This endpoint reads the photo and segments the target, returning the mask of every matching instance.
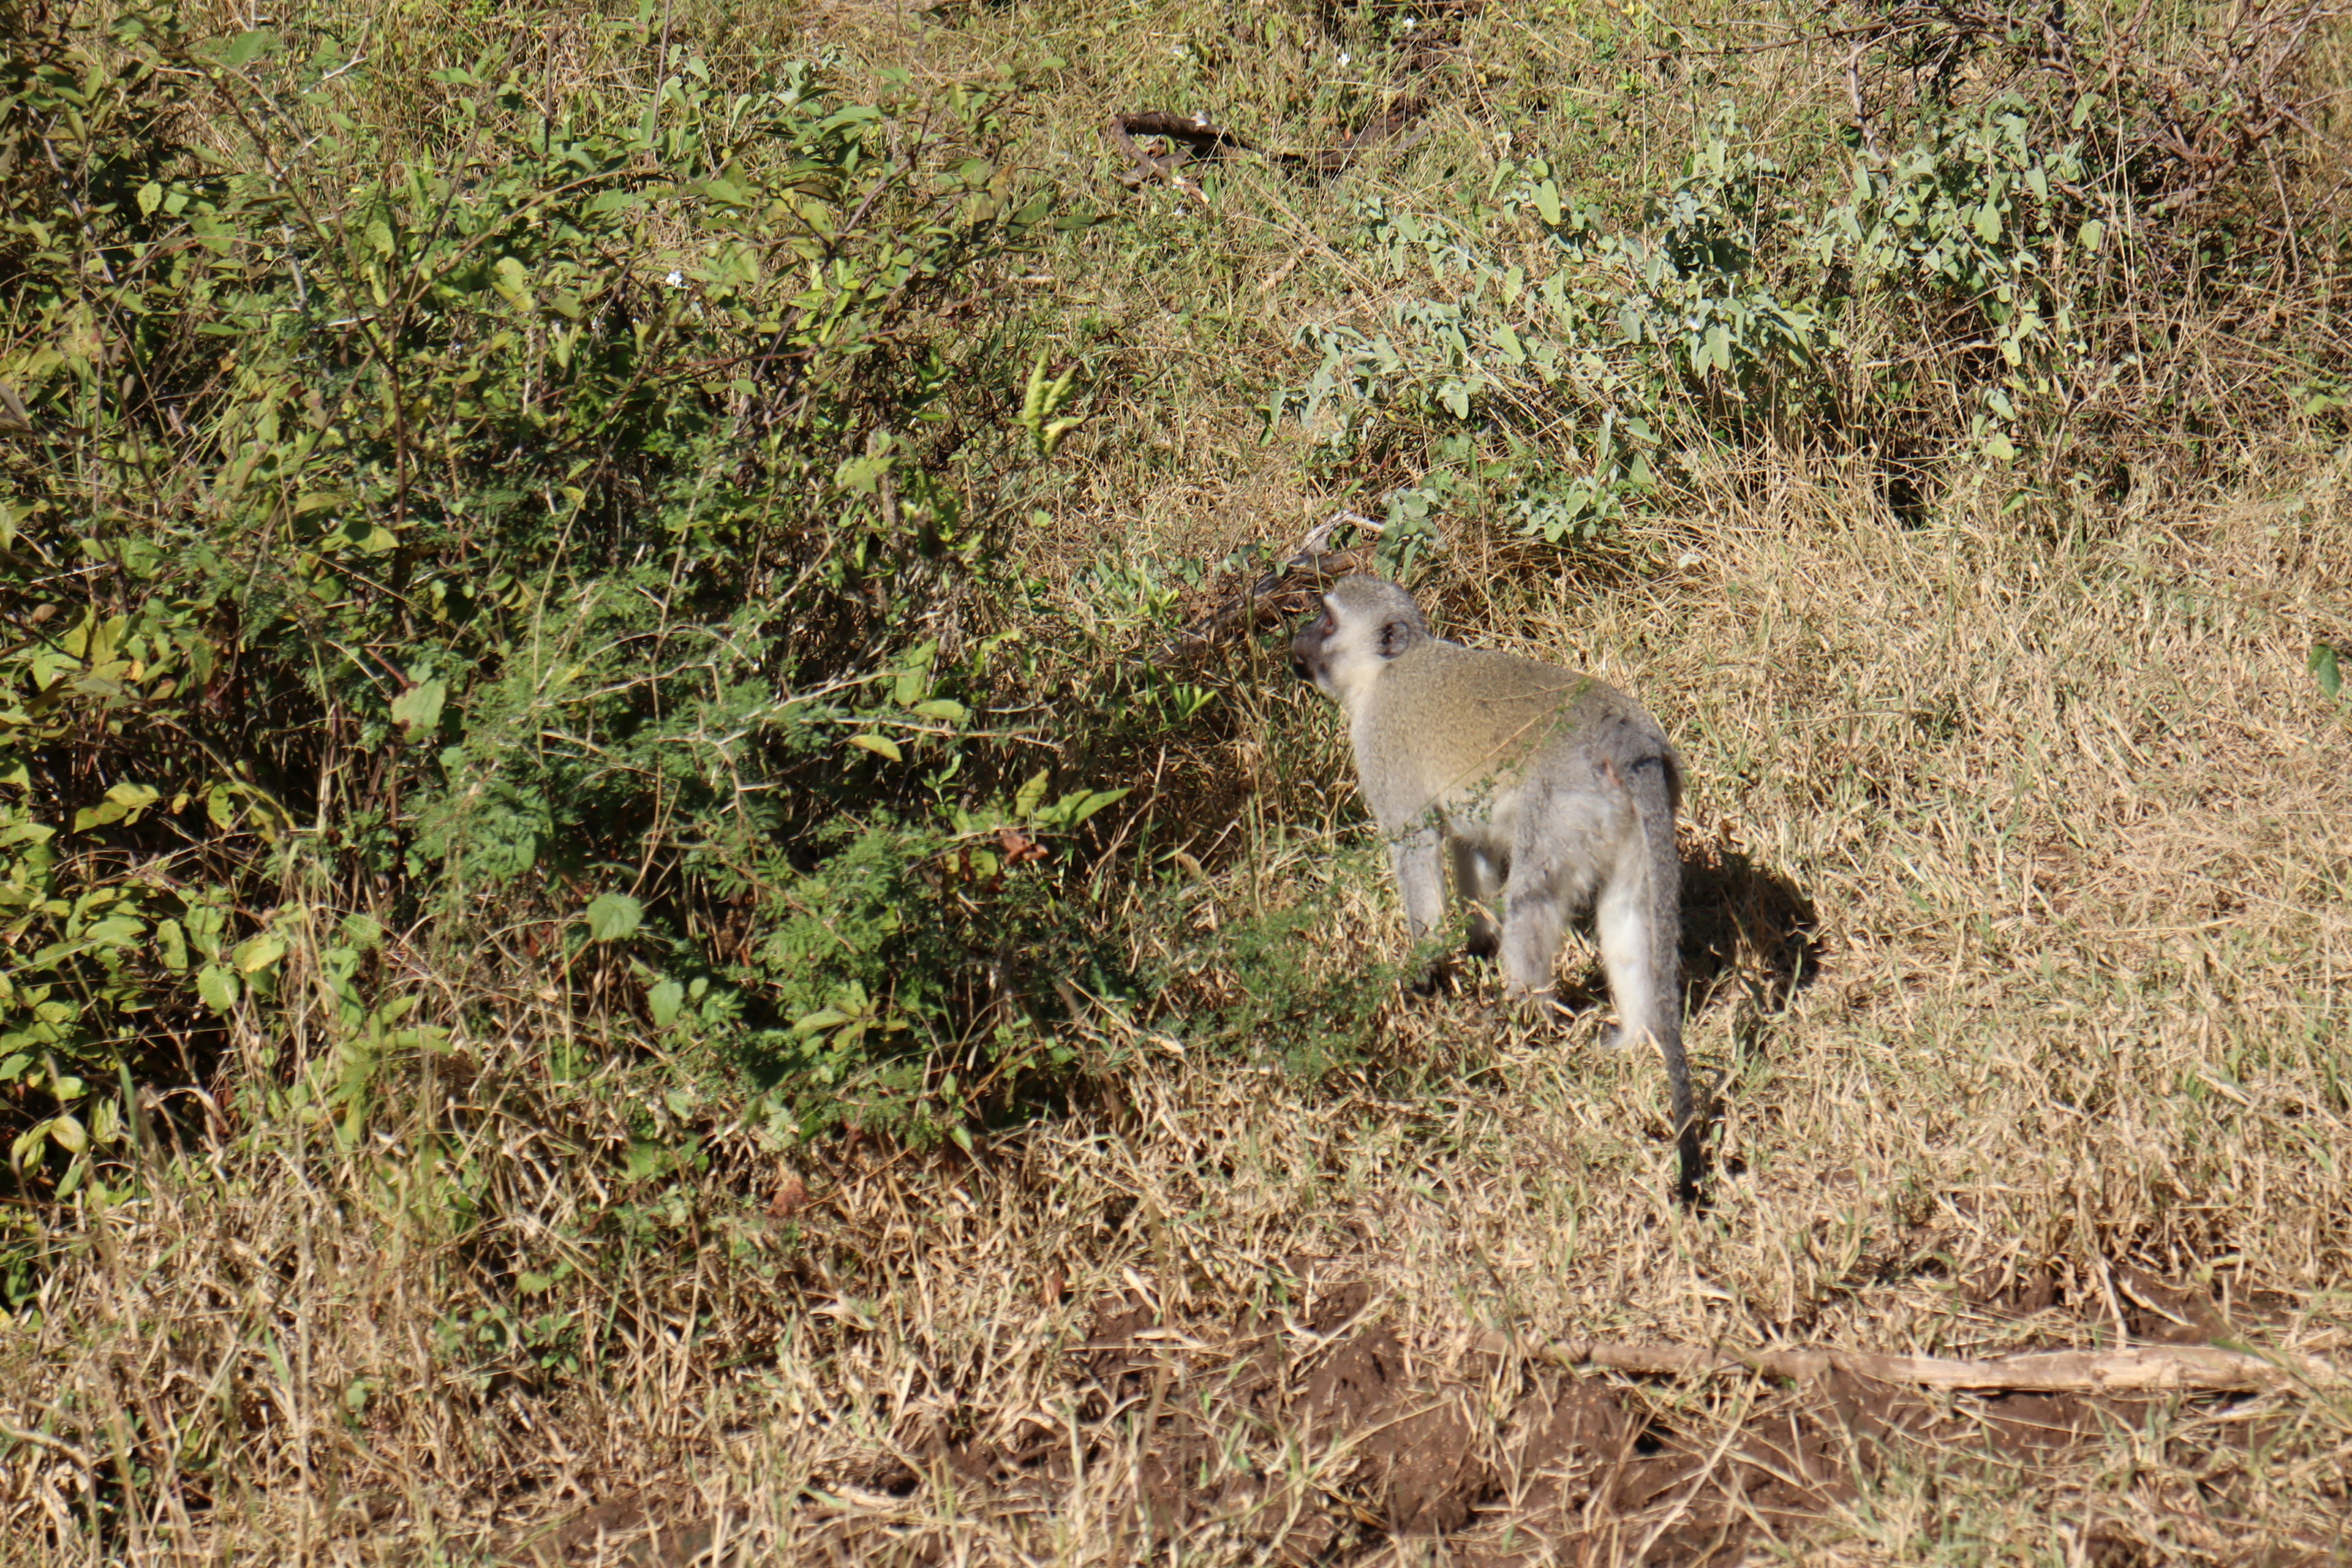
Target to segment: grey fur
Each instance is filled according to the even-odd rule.
[[[1410,931],[1418,942],[1444,920],[1444,861],[1451,859],[1455,896],[1470,907],[1471,951],[1498,953],[1507,995],[1543,1007],[1554,995],[1553,969],[1568,915],[1591,903],[1605,971],[1622,1023],[1612,1044],[1649,1037],[1659,1048],[1669,1077],[1685,1198],[1699,1178],[1699,1135],[1683,1046],[1678,860],[1674,836],[1681,764],[1663,729],[1635,700],[1587,675],[1490,650],[1473,649],[1433,636],[1418,605],[1402,588],[1373,576],[1344,577],[1324,595],[1325,614],[1293,639],[1291,667],[1338,701],[1348,717],[1362,791],[1390,848]]]

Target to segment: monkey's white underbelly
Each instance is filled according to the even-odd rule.
[[[1438,824],[1455,853],[1470,853],[1485,860],[1498,879],[1522,858],[1530,862],[1524,869],[1571,901],[1582,902],[1629,853],[1638,853],[1642,845],[1638,819],[1622,792],[1595,793],[1514,780],[1460,794],[1437,808]],[[1542,796],[1533,819],[1542,831],[1532,837],[1523,832],[1531,795]]]

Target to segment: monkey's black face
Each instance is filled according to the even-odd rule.
[[[1324,644],[1336,630],[1335,617],[1327,610],[1301,628],[1292,641],[1289,662],[1292,672],[1302,679],[1319,682],[1319,675],[1324,660]]]

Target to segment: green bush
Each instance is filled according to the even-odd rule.
[[[1556,544],[1606,533],[1627,513],[1680,498],[1765,443],[1870,462],[1896,488],[1936,470],[2014,468],[2013,495],[2106,485],[2119,448],[2217,433],[2248,392],[2206,385],[2203,362],[2160,324],[2185,297],[2215,310],[2232,295],[2276,316],[2282,259],[2263,237],[2294,226],[2265,148],[2306,116],[2297,103],[2317,13],[2293,5],[2249,17],[2243,39],[2220,46],[2192,33],[2156,42],[2142,31],[1978,9],[1931,19],[1860,9],[1836,47],[1853,57],[1855,120],[1763,150],[1727,101],[1696,128],[1683,174],[1619,222],[1579,196],[1570,155],[1501,157],[1487,189],[1418,212],[1373,197],[1357,201],[1358,256],[1390,290],[1380,316],[1312,321],[1301,334],[1313,369],[1271,399],[1275,419],[1295,411],[1332,478],[1381,475],[1392,486],[1381,551],[1400,561],[1420,546],[1436,512],[1477,516]],[[2295,342],[2306,376],[2271,394],[2320,411],[2344,371]],[[1863,80],[1886,82],[1883,102],[1865,105]]]
[[[86,1150],[130,1136],[121,1097],[159,1076],[184,1079],[301,985],[327,994],[339,1045],[319,1103],[356,1137],[381,1064],[443,1046],[456,1017],[426,1008],[386,945],[439,955],[435,967],[551,983],[627,1033],[696,1042],[766,1075],[778,1118],[905,1117],[959,1094],[927,1061],[1018,1035],[1018,1007],[966,982],[1001,952],[1079,941],[1039,840],[1072,831],[1112,796],[1048,791],[972,718],[992,677],[984,637],[943,647],[933,626],[954,617],[1071,419],[1071,383],[1030,353],[1009,266],[1050,225],[1047,205],[998,155],[1013,83],[842,103],[806,65],[717,69],[683,46],[656,79],[543,105],[527,71],[443,68],[421,88],[420,132],[362,121],[334,107],[344,51],[306,33],[194,39],[163,10],[122,14],[102,36],[17,16],[0,91],[0,447],[12,498],[0,511],[0,1068],[19,1167],[81,1181]]]

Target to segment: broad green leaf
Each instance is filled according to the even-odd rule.
[[[53,1117],[48,1123],[48,1135],[57,1142],[70,1152],[78,1154],[85,1152],[89,1146],[89,1135],[78,1118],[68,1112]]]
[[[118,801],[109,800],[95,805],[77,810],[73,823],[74,830],[78,832],[120,821],[129,814],[129,808]]]
[[[34,651],[29,661],[29,667],[37,690],[46,691],[66,674],[80,668],[82,661],[73,654],[58,647],[44,646]]]
[[[184,973],[189,963],[188,949],[183,929],[177,921],[167,919],[159,922],[156,928],[157,948],[159,955],[166,967],[175,973]]]
[[[951,723],[961,723],[969,718],[969,710],[963,705],[951,700],[933,699],[916,704],[912,711],[921,716],[937,719]]]
[[[625,893],[606,892],[592,900],[583,913],[592,939],[598,942],[618,941],[632,936],[639,930],[642,920],[642,907],[637,900]]]
[[[684,989],[675,979],[664,978],[649,988],[647,994],[648,1009],[654,1023],[657,1028],[667,1029],[675,1024],[681,1011],[685,998]]]
[[[288,942],[282,935],[273,931],[266,931],[250,939],[235,949],[231,956],[236,968],[242,973],[251,974],[272,966],[284,957],[288,950]]]
[[[1048,775],[1047,771],[1040,771],[1022,785],[1015,797],[1013,807],[1014,816],[1019,819],[1027,820],[1034,816],[1043,800],[1047,784]]]
[[[2095,218],[2084,222],[2078,230],[2076,240],[2079,247],[2086,250],[2095,251],[2100,247],[2104,235],[2105,225]]]
[[[136,195],[137,206],[142,216],[151,216],[162,203],[163,193],[161,183],[151,181],[140,188]]]
[[[886,454],[850,459],[841,464],[835,471],[835,485],[841,489],[858,494],[874,494],[881,478],[892,465],[891,456]]]
[[[879,733],[866,732],[848,737],[848,743],[864,749],[895,763],[902,760],[901,752],[895,742]]]
[[[1534,186],[1532,195],[1539,217],[1549,226],[1557,227],[1562,221],[1563,212],[1559,191],[1555,182],[1547,178]]]
[[[437,724],[443,710],[446,694],[446,683],[437,679],[418,682],[395,699],[391,705],[391,718],[412,734],[429,730]]]
[[[242,68],[264,53],[275,47],[278,41],[276,35],[268,29],[257,28],[242,32],[229,41],[222,56],[225,63],[233,68]]]
[[[499,258],[493,269],[493,287],[506,300],[526,309],[530,309],[534,301],[529,286],[530,277],[528,269],[519,258],[509,256]]]
[[[89,927],[83,937],[92,947],[119,949],[128,946],[145,934],[146,928],[143,922],[130,916],[118,913],[99,921]]]
[[[2331,699],[2338,697],[2342,690],[2342,679],[2337,652],[2331,647],[2324,644],[2315,646],[2309,657],[2309,668],[2324,693]]]

